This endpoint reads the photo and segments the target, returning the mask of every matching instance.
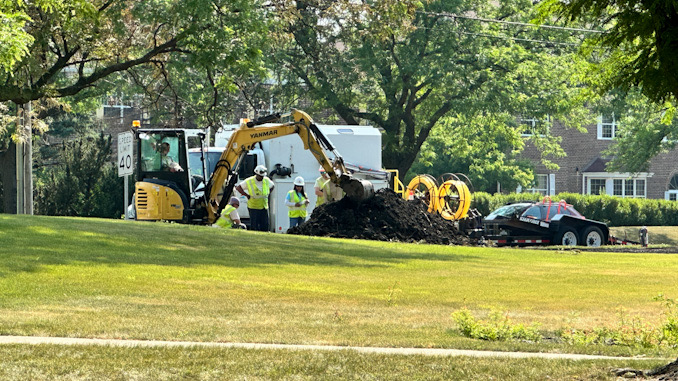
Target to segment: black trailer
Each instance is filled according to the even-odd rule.
[[[494,211],[483,220],[485,238],[494,241],[498,246],[557,245],[575,246],[579,245],[595,247],[612,243],[608,226],[604,223],[586,218],[564,201],[556,202],[546,199],[541,202],[524,202],[505,205]]]

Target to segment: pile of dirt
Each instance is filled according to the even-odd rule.
[[[407,201],[403,199],[390,189],[382,189],[376,192],[375,196],[357,203],[345,198],[339,201],[322,205],[313,210],[311,218],[299,226],[288,229],[289,234],[389,241],[412,242],[422,242],[434,244],[444,244],[467,245],[476,243],[458,230],[454,223],[427,211],[427,207],[422,201]]]
[[[637,377],[642,377],[642,379],[656,381],[673,381],[678,380],[678,359],[666,365],[650,370],[644,370],[628,368],[612,369],[612,373],[619,377],[626,378],[632,378],[637,379]]]

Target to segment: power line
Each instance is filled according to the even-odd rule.
[[[478,17],[466,16],[462,16],[450,13],[432,12],[420,11],[416,12],[422,14],[429,16],[439,16],[451,18],[456,19],[466,19],[483,22],[488,22],[504,24],[510,25],[525,26],[537,28],[541,28],[558,30],[562,30],[576,32],[595,33],[602,34],[607,32],[598,30],[577,28],[564,27],[549,25],[540,25],[520,22],[516,22],[493,19],[482,18]]]
[[[501,36],[479,33],[474,33],[461,31],[457,31],[457,33],[474,36],[507,40],[512,40],[517,41],[538,43],[558,45],[576,47],[581,46],[578,44],[553,41],[543,40],[529,39],[513,37]]]

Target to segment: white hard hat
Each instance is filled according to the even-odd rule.
[[[240,203],[239,199],[236,197],[231,197],[229,201],[229,204],[232,205],[239,205]]]
[[[299,176],[297,177],[296,177],[294,181],[294,185],[299,186],[303,186],[305,185],[305,181],[304,181],[303,177]]]
[[[325,173],[326,172],[325,168],[321,165],[319,168],[319,172],[321,173]]]
[[[265,176],[267,172],[267,168],[263,165],[257,165],[254,170],[254,173],[263,176]]]

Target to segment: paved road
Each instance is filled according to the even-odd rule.
[[[98,339],[53,337],[15,336],[0,336],[0,345],[7,344],[35,344],[78,345],[94,345],[124,347],[210,347],[225,348],[302,350],[328,351],[349,350],[364,353],[409,355],[444,356],[494,357],[515,358],[536,358],[582,360],[597,360],[601,359],[626,361],[631,360],[655,360],[659,358],[631,357],[620,357],[593,355],[546,353],[486,351],[450,349],[420,348],[357,347],[351,346],[307,345],[278,344],[234,343],[172,341],[138,340]]]

